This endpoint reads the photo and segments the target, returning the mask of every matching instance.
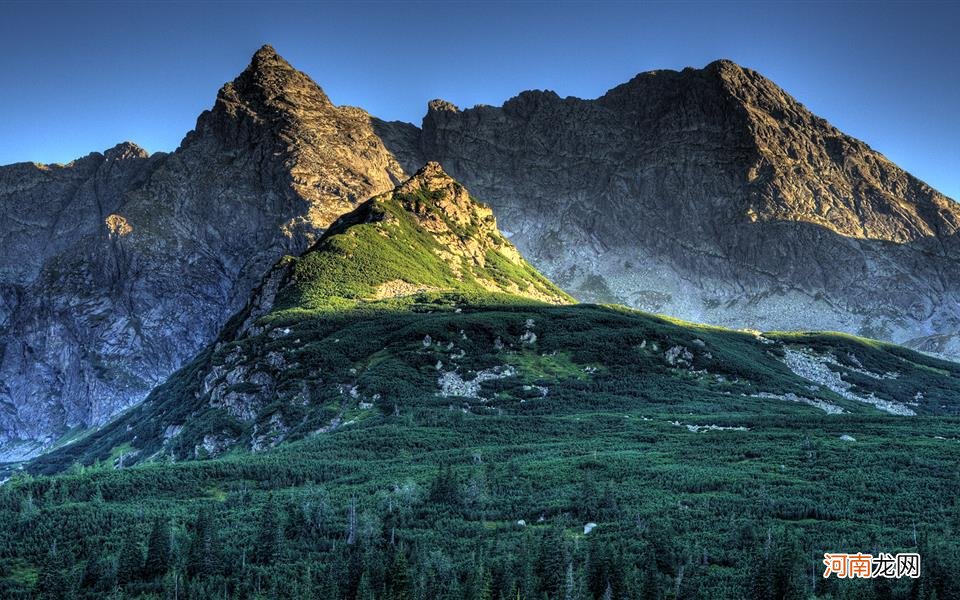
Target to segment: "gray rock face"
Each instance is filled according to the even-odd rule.
[[[300,254],[333,219],[370,196],[393,188],[405,173],[374,132],[374,120],[361,109],[333,106],[319,87],[265,46],[238,78],[221,89],[214,108],[203,113],[175,153],[149,156],[131,143],[60,166],[17,164],[0,168],[0,446],[5,459],[17,459],[36,452],[70,428],[96,426],[138,400],[214,337],[227,318],[241,307],[266,270],[284,254]]]
[[[533,264],[581,300],[618,302],[695,321],[759,329],[833,329],[899,342],[923,350],[960,356],[960,328],[957,230],[960,219],[959,205],[903,171],[863,143],[839,132],[757,73],[722,60],[703,68],[644,73],[595,100],[559,97],[551,92],[524,92],[499,108],[483,106],[462,110],[444,101],[432,101],[423,123],[419,156],[406,151],[411,142],[384,138],[408,163],[434,159],[494,208],[503,230]]]

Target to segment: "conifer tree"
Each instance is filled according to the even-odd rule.
[[[391,600],[410,600],[411,596],[411,591],[409,571],[407,560],[402,546],[395,549],[391,566],[387,575],[388,583],[388,598]]]
[[[349,546],[355,544],[357,539],[357,529],[358,525],[357,520],[356,503],[356,499],[355,497],[351,499],[348,509],[347,526],[347,537],[346,542]]]
[[[36,589],[38,598],[63,598],[69,590],[69,583],[62,567],[66,562],[63,553],[59,551],[55,541],[49,549],[41,563],[37,578]]]
[[[558,525],[550,528],[541,539],[540,548],[537,563],[537,574],[540,584],[540,591],[547,594],[551,598],[562,598],[563,593],[566,569],[565,542],[562,528]]]
[[[368,573],[365,570],[360,579],[355,596],[356,600],[376,600],[372,584]]]
[[[260,564],[272,564],[279,557],[282,546],[281,530],[277,514],[276,504],[271,496],[260,512],[260,518],[256,543],[253,554],[254,561]]]
[[[776,546],[775,553],[773,580],[773,591],[774,597],[784,600],[802,600],[806,597],[805,582],[803,567],[803,556],[798,539],[795,533],[791,531],[782,535],[781,542]]]
[[[442,504],[457,504],[459,497],[459,481],[456,473],[449,465],[444,465],[440,469],[431,486],[429,493],[429,498],[431,502]]]
[[[171,559],[171,533],[169,525],[165,519],[157,517],[154,521],[148,542],[148,549],[143,571],[144,577],[150,579],[162,576],[168,571]]]
[[[204,507],[199,514],[195,526],[188,556],[188,566],[191,576],[204,577],[215,574],[219,567],[219,550],[213,512],[210,508]]]
[[[137,532],[135,530],[128,533],[118,556],[118,580],[120,584],[125,584],[139,579],[141,575],[143,564],[143,555]]]
[[[657,572],[654,564],[648,563],[643,570],[642,587],[642,600],[658,600],[661,596]]]
[[[493,583],[491,574],[482,561],[479,561],[470,579],[470,586],[467,597],[468,600],[493,600]]]

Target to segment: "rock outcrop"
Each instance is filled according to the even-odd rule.
[[[0,443],[8,460],[35,453],[70,428],[96,426],[139,399],[215,336],[226,319],[244,304],[252,288],[279,256],[303,252],[334,219],[370,196],[393,188],[406,175],[374,131],[375,121],[361,109],[334,106],[318,86],[265,45],[242,74],[220,90],[214,108],[203,113],[175,153],[150,156],[132,144],[122,144],[102,154],[94,154],[64,166],[17,164],[0,168],[0,352]]]

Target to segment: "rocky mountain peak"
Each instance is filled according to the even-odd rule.
[[[407,175],[374,129],[374,119],[360,109],[333,106],[318,85],[266,46],[255,53],[248,67],[220,90],[213,108],[204,112],[176,151],[148,156],[145,150],[128,142],[62,166],[17,165],[0,168],[0,314],[0,460],[32,455],[70,428],[97,426],[139,399],[211,339],[227,319],[244,305],[256,283],[282,255],[298,255],[312,244],[335,219],[372,196],[392,189]]]
[[[428,102],[428,112],[450,112],[455,113],[460,112],[460,109],[454,104],[448,101],[441,99],[435,99]]]
[[[255,53],[246,69],[235,79],[222,88],[218,97],[218,103],[223,102],[229,107],[232,103],[240,102],[254,108],[268,107],[277,108],[273,103],[280,102],[288,104],[290,109],[296,110],[300,106],[306,107],[313,103],[332,106],[330,100],[319,86],[306,74],[296,69],[276,52],[271,46],[265,45]]]
[[[727,75],[731,74],[742,73],[749,70],[748,69],[729,59],[720,58],[711,62],[704,67],[705,71],[722,75],[727,74]]]
[[[268,44],[263,44],[252,56],[251,64],[256,65],[260,68],[268,68],[274,65],[279,65],[287,69],[294,69],[283,57],[278,54],[272,45]]]
[[[717,60],[704,67],[643,72],[594,100],[550,97],[546,92],[522,93],[502,106],[446,110],[444,103],[433,101],[423,123],[419,147],[423,158],[439,160],[450,174],[490,204],[511,240],[544,273],[582,300],[624,303],[639,308],[728,326],[757,328],[834,329],[906,343],[914,347],[955,354],[960,347],[955,306],[956,257],[960,251],[960,206],[893,164],[863,142],[841,132],[763,75],[729,60]]]
[[[104,156],[106,160],[110,161],[132,159],[130,158],[139,159],[149,158],[150,153],[143,148],[132,142],[124,141],[109,149],[104,152]]]
[[[447,174],[438,162],[430,161],[413,176],[397,188],[394,196],[399,199],[406,209],[420,216],[432,214],[439,211],[442,216],[459,224],[473,223],[478,226],[488,225],[494,229],[496,228],[492,212],[487,206],[471,198],[464,187]]]
[[[423,166],[416,173],[398,187],[398,191],[402,193],[409,193],[421,189],[432,191],[443,191],[459,184],[443,170],[442,166],[437,161],[429,161]]]
[[[571,302],[571,298],[533,268],[498,230],[491,209],[471,196],[463,186],[445,173],[438,163],[428,163],[413,176],[390,192],[373,197],[336,221],[309,251],[293,265],[290,281],[294,283],[278,296],[285,307],[316,308],[347,301],[380,300],[422,292],[497,293],[556,303]],[[258,299],[253,305],[262,306],[268,304]]]
[[[198,142],[197,153],[209,155],[211,142],[229,155],[236,153],[255,161],[249,167],[268,171],[270,176],[287,195],[288,205],[303,210],[282,227],[288,238],[307,241],[305,246],[296,241],[293,246],[302,250],[337,217],[371,196],[392,188],[407,175],[374,130],[373,119],[365,111],[347,106],[335,106],[323,91],[309,76],[293,67],[270,46],[266,44],[254,54],[247,68],[236,78],[222,87],[213,108],[200,116],[196,130],[185,138],[184,147]]]

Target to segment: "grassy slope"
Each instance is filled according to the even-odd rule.
[[[566,297],[532,268],[492,249],[482,264],[464,259],[456,270],[437,253],[446,247],[411,219],[410,207],[430,210],[431,194],[370,202],[339,222],[292,270],[291,281],[258,333],[234,339],[230,332],[113,425],[33,463],[34,472],[67,472],[54,477],[17,477],[0,489],[0,595],[29,597],[38,578],[80,581],[89,558],[122,558],[125,539],[145,541],[153,515],[171,518],[177,548],[173,572],[189,574],[188,552],[200,510],[214,511],[219,572],[180,583],[193,597],[234,596],[331,596],[354,597],[363,580],[384,586],[389,556],[403,548],[413,574],[415,598],[474,598],[467,591],[478,568],[489,575],[495,598],[543,598],[557,578],[544,571],[542,554],[555,550],[596,598],[609,581],[618,597],[642,588],[680,597],[741,597],[752,584],[750,560],[781,561],[823,597],[873,590],[853,582],[821,581],[817,556],[825,551],[937,549],[943,558],[926,557],[925,567],[944,598],[960,529],[960,417],[960,367],[888,345],[832,334],[751,334],[693,325],[617,307],[551,305],[489,290],[489,281],[566,301]],[[788,347],[832,352],[856,392],[903,400],[924,392],[916,417],[893,417],[797,378],[779,359]],[[237,360],[253,372],[268,373],[275,384],[252,420],[238,419],[199,393],[208,372]],[[266,565],[247,562],[261,539],[256,524],[269,506],[279,506],[284,549]],[[230,435],[235,450],[212,460],[169,462],[169,458],[194,456],[210,433]],[[440,395],[439,377],[452,367],[462,380],[493,373],[466,397]],[[280,422],[287,443],[255,455],[240,450]],[[807,404],[755,396],[762,392],[799,395],[841,406],[847,413],[831,416]],[[382,283],[399,279],[428,291],[398,298],[373,299]],[[345,547],[348,505],[358,502],[361,540]],[[119,587],[127,596],[170,590],[170,577],[151,586],[137,580]],[[671,366],[663,355],[677,345],[693,353],[688,365]],[[899,374],[890,380],[862,376],[856,369]],[[49,567],[50,543],[56,542],[59,567]],[[184,424],[178,435],[164,441],[170,424]],[[463,239],[478,232],[447,223]],[[587,521],[600,524],[588,537],[582,531]],[[327,433],[314,433],[337,419],[340,425]],[[731,428],[696,432],[687,425]],[[244,379],[235,391],[257,391]],[[907,595],[910,582],[901,582],[894,591]],[[99,598],[93,583],[82,589]]]
[[[507,574],[524,568],[513,561],[552,526],[563,527],[574,564],[587,565],[587,555],[614,546],[638,566],[650,545],[665,545],[670,558],[658,571],[659,585],[668,590],[683,566],[685,583],[706,594],[735,598],[748,579],[747,563],[769,532],[800,545],[802,569],[820,568],[812,556],[833,549],[913,549],[915,532],[931,531],[934,540],[959,530],[960,418],[940,416],[895,417],[821,391],[822,397],[845,407],[849,414],[829,415],[804,404],[748,396],[761,390],[811,392],[776,359],[781,347],[748,334],[688,325],[615,307],[538,305],[515,301],[487,305],[459,296],[423,294],[418,297],[378,302],[348,312],[281,310],[269,316],[264,334],[238,342],[253,357],[280,350],[301,367],[286,372],[286,383],[297,389],[315,373],[330,382],[351,381],[360,391],[344,413],[346,424],[328,434],[308,435],[343,406],[344,396],[331,388],[306,407],[281,402],[266,411],[295,411],[304,438],[262,454],[234,453],[215,460],[152,464],[119,470],[106,467],[5,485],[8,527],[0,544],[22,548],[5,562],[9,583],[42,560],[34,550],[53,538],[82,558],[88,543],[114,554],[130,530],[146,537],[143,512],[171,515],[187,545],[189,524],[200,506],[215,506],[228,564],[238,564],[240,551],[257,545],[252,523],[269,495],[296,511],[321,495],[329,509],[329,520],[304,540],[291,533],[284,566],[313,565],[319,587],[336,554],[319,540],[343,540],[347,507],[354,496],[370,519],[382,521],[402,488],[411,490],[409,514],[397,534],[407,547],[431,548],[460,569],[465,583],[477,548]],[[956,397],[956,366],[898,349],[833,334],[803,336],[773,335],[781,341],[854,354],[867,368],[898,367],[898,386],[943,384],[937,406]],[[490,400],[438,397],[436,361],[449,362],[462,349],[461,373],[514,364],[517,376],[482,383],[480,394]],[[428,493],[442,465],[454,467],[464,499],[452,505],[432,501]],[[675,344],[698,350],[693,367],[709,376],[667,366],[661,354]],[[46,498],[58,484],[69,490],[28,518],[22,512],[23,497]],[[182,395],[159,391],[159,412],[182,410]],[[212,410],[191,420],[199,435],[224,415]],[[131,434],[150,440],[149,422],[133,417]],[[686,424],[748,428],[694,433]],[[529,346],[520,341],[532,318],[537,341]],[[95,522],[81,541],[70,522]],[[820,592],[841,591],[838,582],[818,582]],[[268,331],[290,327],[289,336],[273,340]],[[589,520],[600,524],[586,539],[581,529]],[[106,442],[103,449],[115,451],[125,436]],[[547,387],[546,398],[526,385]],[[251,566],[237,581],[255,576]],[[231,352],[227,344],[211,358]]]
[[[353,307],[357,302],[372,298],[379,286],[392,280],[403,280],[409,284],[437,290],[456,290],[463,293],[486,293],[492,291],[480,281],[494,282],[505,290],[514,284],[519,291],[529,289],[557,301],[571,302],[572,298],[544,277],[525,261],[512,262],[498,249],[512,246],[496,231],[493,222],[460,224],[448,218],[433,202],[442,192],[422,188],[414,192],[402,194],[398,192],[369,201],[334,224],[324,237],[295,264],[293,277],[294,285],[288,287],[280,303],[280,307],[307,309]],[[466,256],[445,257],[441,254],[448,249],[438,237],[423,227],[423,222],[432,219],[442,223],[446,233],[461,240],[479,240],[484,250],[484,264],[480,265]]]

